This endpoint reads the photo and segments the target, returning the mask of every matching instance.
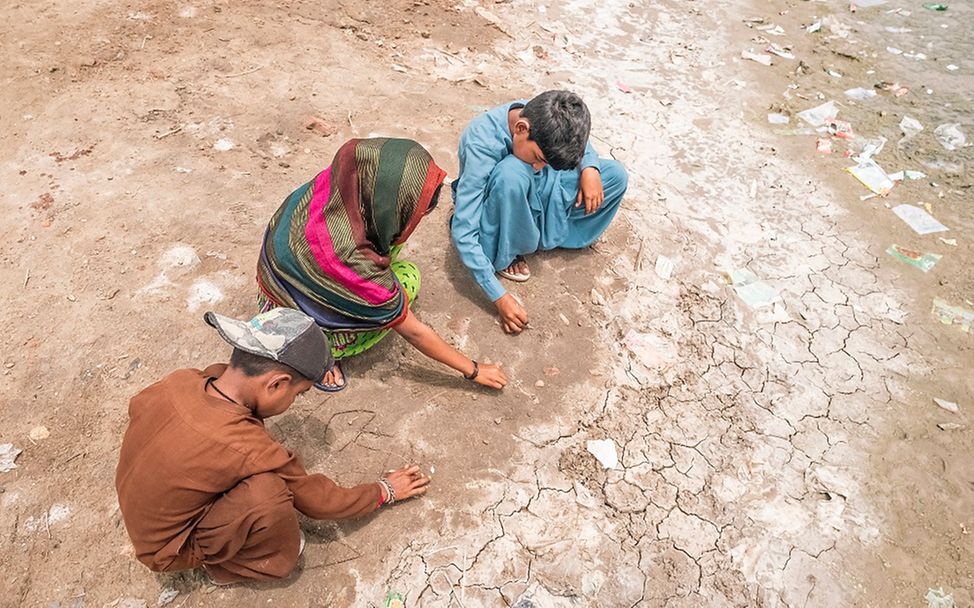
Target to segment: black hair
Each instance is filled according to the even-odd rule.
[[[309,380],[305,376],[293,368],[287,365],[274,360],[251,353],[238,348],[234,348],[230,358],[229,366],[239,370],[247,377],[256,377],[264,374],[268,372],[277,372],[290,374],[293,382],[300,379]]]
[[[427,209],[425,213],[428,214],[432,212],[436,207],[438,205],[443,183],[440,183],[435,190],[432,196],[429,204]]]
[[[530,125],[529,139],[537,143],[548,165],[557,170],[575,169],[581,162],[591,127],[591,118],[588,108],[580,97],[574,93],[562,90],[552,90],[537,95],[524,106],[521,115],[529,121]]]

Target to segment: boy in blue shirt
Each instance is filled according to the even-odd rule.
[[[541,250],[564,248],[578,249],[589,246],[604,232],[616,213],[627,187],[627,173],[619,162],[599,157],[588,141],[591,120],[588,108],[575,93],[555,90],[543,93],[527,102],[520,101],[499,106],[474,119],[463,132],[459,146],[459,175],[452,185],[455,210],[451,223],[452,240],[461,258],[487,296],[495,303],[505,332],[518,334],[529,320],[523,305],[502,287],[496,275],[518,282],[528,281],[531,273],[523,256]]]

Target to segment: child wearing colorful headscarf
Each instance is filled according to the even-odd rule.
[[[313,318],[329,337],[336,364],[316,387],[328,391],[342,390],[347,384],[340,361],[371,348],[393,330],[427,356],[460,372],[467,380],[501,390],[508,381],[499,365],[477,363],[446,343],[434,330],[417,319],[410,307],[419,294],[420,274],[415,264],[398,259],[399,252],[422,218],[436,206],[445,173],[419,143],[404,138],[351,139],[340,148],[330,166],[292,193],[273,216],[266,232],[258,266],[259,302],[263,310],[279,306],[299,309]]]

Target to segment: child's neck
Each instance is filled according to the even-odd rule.
[[[233,367],[227,367],[225,371],[213,381],[208,383],[206,391],[210,395],[224,400],[228,400],[247,408],[253,411],[253,392],[249,386],[249,377]]]

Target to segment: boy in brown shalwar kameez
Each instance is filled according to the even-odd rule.
[[[308,474],[294,456],[266,433],[262,419],[285,412],[298,395],[308,390],[333,364],[328,343],[311,318],[296,310],[277,308],[244,322],[207,312],[205,318],[234,349],[229,365],[217,364],[202,370],[178,370],[139,393],[130,401],[130,422],[122,444],[116,480],[120,509],[139,560],[155,572],[204,567],[215,583],[286,578],[292,571],[304,544],[295,509],[315,519],[340,519],[365,515],[391,502],[424,493],[430,480],[415,466],[402,468],[374,482],[345,489],[321,474]]]

